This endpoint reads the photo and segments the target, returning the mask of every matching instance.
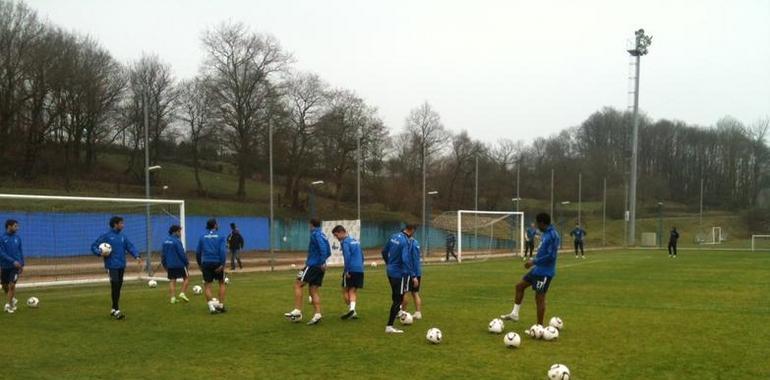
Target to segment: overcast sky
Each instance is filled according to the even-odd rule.
[[[629,105],[629,59],[625,49],[635,30],[642,26],[654,38],[649,55],[642,59],[640,108],[653,118],[675,119],[706,126],[712,124],[727,114],[749,123],[770,114],[770,0],[708,1],[704,0],[626,1],[614,0],[512,1],[459,1],[253,0],[27,0],[28,4],[59,26],[95,37],[123,63],[139,58],[143,52],[155,53],[172,65],[178,78],[195,76],[203,56],[199,37],[204,30],[225,20],[242,21],[258,32],[272,34],[295,56],[297,69],[316,72],[333,86],[351,89],[377,108],[390,130],[401,130],[408,111],[427,99],[441,115],[446,128],[456,131],[467,129],[472,136],[491,143],[501,137],[529,141],[581,123],[588,115],[606,105],[624,109]]]

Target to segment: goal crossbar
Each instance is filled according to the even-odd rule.
[[[523,244],[521,244],[524,240],[524,213],[516,211],[488,211],[466,210],[457,210],[457,234],[458,256],[458,262],[462,262],[462,214],[485,215],[497,215],[499,217],[485,223],[481,227],[489,226],[511,216],[515,216],[520,218],[519,225],[519,255],[523,255]],[[476,229],[481,226],[475,226]]]

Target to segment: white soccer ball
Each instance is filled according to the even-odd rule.
[[[520,346],[521,342],[521,338],[518,333],[512,332],[510,332],[505,335],[503,340],[506,347],[513,348],[517,348]]]
[[[203,288],[199,285],[194,285],[192,289],[194,294],[197,295],[199,295],[203,293]]]
[[[151,288],[156,288],[158,284],[156,280],[149,280],[148,282],[148,286]]]
[[[565,365],[561,364],[555,364],[550,367],[548,374],[548,379],[553,380],[569,380],[571,375],[569,369]]]
[[[551,318],[549,322],[549,325],[554,327],[560,330],[563,328],[564,324],[563,320],[560,318],[555,316]]]
[[[399,318],[400,321],[402,325],[412,325],[414,320],[413,321],[413,317],[410,313],[406,312],[403,312]]]
[[[296,264],[291,264],[291,268],[294,269],[296,269],[297,265],[296,267]]]
[[[504,323],[500,318],[496,318],[491,321],[490,322],[488,326],[488,332],[498,334],[503,332],[504,327]]]
[[[101,243],[98,248],[103,255],[107,256],[111,253],[112,249],[111,245],[108,243]]]
[[[526,331],[527,335],[535,339],[539,339],[543,337],[544,330],[543,326],[539,324],[536,324],[532,326],[527,330]]]
[[[433,344],[437,344],[441,343],[442,339],[442,332],[437,328],[431,328],[427,331],[426,338],[429,342]]]
[[[371,265],[372,268],[377,268],[378,264],[377,261],[372,261],[370,265]]]
[[[32,308],[37,308],[39,305],[39,299],[36,297],[29,297],[27,301],[27,305]]]
[[[549,341],[557,339],[559,336],[559,331],[556,327],[552,326],[547,326],[549,327],[544,328],[542,336],[544,340]]]
[[[230,284],[231,281],[229,277],[230,276],[226,276],[224,279],[224,283],[226,284]]]

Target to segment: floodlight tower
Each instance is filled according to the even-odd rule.
[[[635,57],[635,84],[634,95],[633,118],[632,145],[631,170],[630,177],[630,203],[629,207],[630,211],[628,234],[628,241],[631,246],[635,246],[635,228],[636,206],[638,146],[638,129],[639,121],[638,110],[639,90],[640,68],[640,58],[648,53],[648,48],[651,44],[652,37],[645,34],[644,29],[640,29],[635,32],[635,44],[633,48],[626,51],[633,57]]]

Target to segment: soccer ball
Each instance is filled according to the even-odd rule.
[[[149,280],[148,282],[148,286],[151,288],[156,288],[158,284],[157,281],[153,280]]]
[[[39,299],[35,297],[29,297],[27,301],[27,305],[32,308],[37,308],[39,305]]]
[[[193,294],[198,295],[202,294],[203,293],[203,289],[200,285],[196,285],[192,287],[193,293]]]
[[[224,279],[224,283],[226,284],[230,284],[231,281],[229,277],[227,275]]]
[[[371,267],[373,268],[377,268],[378,265],[377,261],[372,261],[371,263]]]
[[[98,248],[103,255],[108,256],[111,252],[112,248],[110,244],[106,243],[101,243]]]
[[[556,327],[552,326],[547,326],[543,331],[543,332],[542,336],[544,340],[549,341],[557,339],[559,336],[559,331]]]
[[[437,328],[431,328],[427,331],[426,338],[429,342],[433,344],[437,344],[441,343],[442,339],[442,332]]]
[[[527,330],[526,331],[527,335],[535,339],[539,339],[543,337],[544,330],[543,326],[539,324],[536,324],[532,326]]]
[[[402,325],[412,325],[413,323],[413,317],[410,313],[406,312],[403,312],[399,318]]]
[[[296,269],[297,265],[296,267],[296,264],[291,264],[291,268],[294,269]]]
[[[510,332],[505,335],[503,340],[506,347],[511,348],[517,348],[520,346],[521,342],[521,338],[517,333],[513,332]]]
[[[563,328],[564,324],[561,318],[555,316],[551,318],[549,322],[549,325],[554,327],[560,330]]]
[[[503,332],[504,327],[504,323],[501,319],[497,318],[496,318],[491,321],[490,322],[488,326],[488,331],[492,333],[498,334]]]
[[[561,364],[555,364],[550,367],[548,374],[548,379],[553,380],[569,380],[571,375],[569,369],[565,365]]]

